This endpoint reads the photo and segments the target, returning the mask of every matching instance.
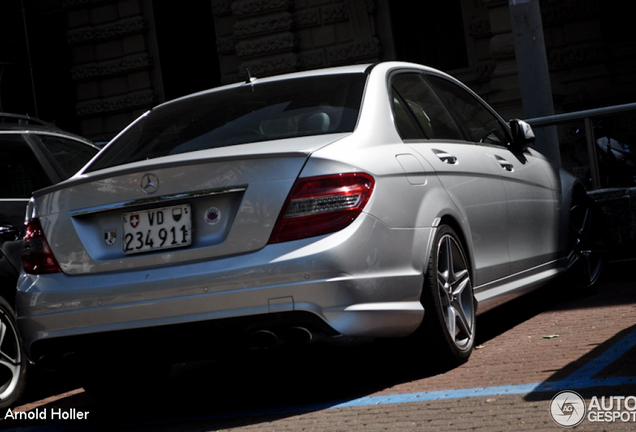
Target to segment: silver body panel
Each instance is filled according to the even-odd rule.
[[[40,284],[36,277],[24,275],[20,285],[32,284],[37,290],[26,289],[21,301],[30,303],[31,316],[22,323],[23,331],[34,339],[148,326],[296,310],[311,311],[327,321],[339,332],[350,336],[407,335],[420,323],[423,313],[419,300],[422,278],[408,262],[410,253],[380,253],[384,249],[377,239],[392,237],[391,231],[408,243],[414,237],[426,242],[430,230],[420,230],[416,233],[403,230],[392,230],[373,217],[365,215],[345,230],[350,231],[348,238],[299,241],[293,249],[286,244],[271,245],[251,254],[173,266],[161,266],[150,271],[145,269],[116,273],[74,276],[59,274],[45,285]],[[393,291],[400,286],[399,298]]]
[[[287,311],[305,311],[314,314],[340,334],[349,337],[403,337],[418,329],[425,312],[419,300],[436,226],[451,219],[463,236],[475,283],[475,293],[481,311],[544,283],[564,270],[565,226],[573,180],[531,149],[521,160],[504,148],[443,141],[404,142],[396,131],[387,90],[388,74],[399,69],[434,71],[413,65],[387,62],[374,67],[369,74],[357,126],[352,133],[322,135],[219,148],[148,160],[90,173],[81,173],[63,184],[36,194],[31,216],[40,217],[46,238],[64,273],[41,275],[21,274],[17,305],[20,324],[27,352],[33,342],[60,337]],[[296,178],[361,171],[375,178],[375,191],[361,214],[351,225],[335,233],[276,244],[266,243]],[[190,247],[128,256],[123,253],[121,236],[110,246],[101,239],[105,230],[118,228],[124,211],[165,206],[185,197],[192,206],[194,238]],[[154,198],[140,189],[141,177],[152,172],[161,182]],[[223,214],[222,223],[210,225],[203,221],[204,210],[212,208]],[[454,155],[458,163],[449,164],[440,159],[440,151]],[[364,72],[365,66],[343,68],[339,72]],[[300,77],[334,72],[303,72]]]

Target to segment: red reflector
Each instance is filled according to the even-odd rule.
[[[374,187],[374,180],[372,176],[362,173],[347,173],[343,174],[298,179],[293,187],[274,228],[269,243],[277,243],[321,235],[337,231],[349,225],[359,215],[369,199]]]
[[[35,218],[29,221],[23,240],[23,245],[22,260],[24,269],[26,273],[35,274],[40,274],[55,273],[62,272],[50,249],[43,232],[39,219]]]

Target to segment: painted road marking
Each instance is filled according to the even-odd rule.
[[[596,358],[565,379],[560,381],[486,387],[482,388],[456,389],[376,396],[369,396],[347,401],[333,401],[308,405],[301,405],[241,412],[207,414],[143,422],[146,427],[155,424],[179,424],[183,422],[262,416],[281,414],[291,414],[305,412],[312,412],[329,409],[396,404],[448,399],[526,394],[538,392],[555,392],[568,389],[581,389],[598,387],[613,386],[636,383],[636,377],[622,377],[598,379],[592,378],[598,373],[625,354],[636,345],[636,329],[634,331],[609,348]],[[58,422],[18,429],[22,431],[41,431],[54,432],[68,430],[69,424],[65,422]],[[102,428],[97,425],[81,425],[86,429]]]
[[[592,378],[612,363],[620,358],[636,345],[636,330],[635,330],[608,349],[599,356],[563,380],[552,382],[546,382],[464,389],[458,389],[375,396],[369,396],[334,405],[329,408],[357,407],[377,405],[426,401],[446,399],[534,393],[539,392],[550,392],[568,389],[581,389],[608,386],[617,386],[636,382],[636,377],[624,377],[597,379]]]

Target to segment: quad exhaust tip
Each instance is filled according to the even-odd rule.
[[[313,338],[313,334],[307,329],[303,327],[291,327],[276,333],[270,330],[264,329],[258,330],[250,334],[248,338],[248,344],[250,349],[267,349],[286,344],[291,345],[301,345],[310,342]]]
[[[292,327],[286,331],[284,340],[288,343],[296,345],[299,345],[307,343],[311,341],[313,337],[312,333],[307,329],[303,327]]]
[[[250,349],[266,349],[271,348],[277,345],[278,341],[278,337],[272,332],[268,330],[258,330],[249,335],[249,345]]]
[[[261,329],[249,334],[247,342],[249,349],[253,350],[266,349],[284,345],[296,346],[306,344],[310,342],[314,339],[314,334],[305,327],[297,326],[277,330],[276,332],[266,329]],[[67,352],[62,355],[56,354],[40,356],[36,362],[42,369],[49,371],[57,371],[64,367],[73,366],[77,365],[80,356],[74,352]]]

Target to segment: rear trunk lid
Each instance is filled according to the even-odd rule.
[[[192,95],[163,104],[142,115],[124,130],[73,179],[36,195],[35,209],[50,248],[63,271],[68,274],[95,273],[209,259],[252,252],[265,246],[287,196],[310,154],[314,151],[353,132],[357,121],[366,79],[364,72],[347,69],[338,73],[301,75],[250,81]]]
[[[348,134],[330,134],[212,149],[138,162],[84,174],[35,194],[35,215],[39,218],[50,247],[62,270],[68,274],[96,273],[210,259],[252,252],[265,246],[288,194],[310,154],[315,150]]]

